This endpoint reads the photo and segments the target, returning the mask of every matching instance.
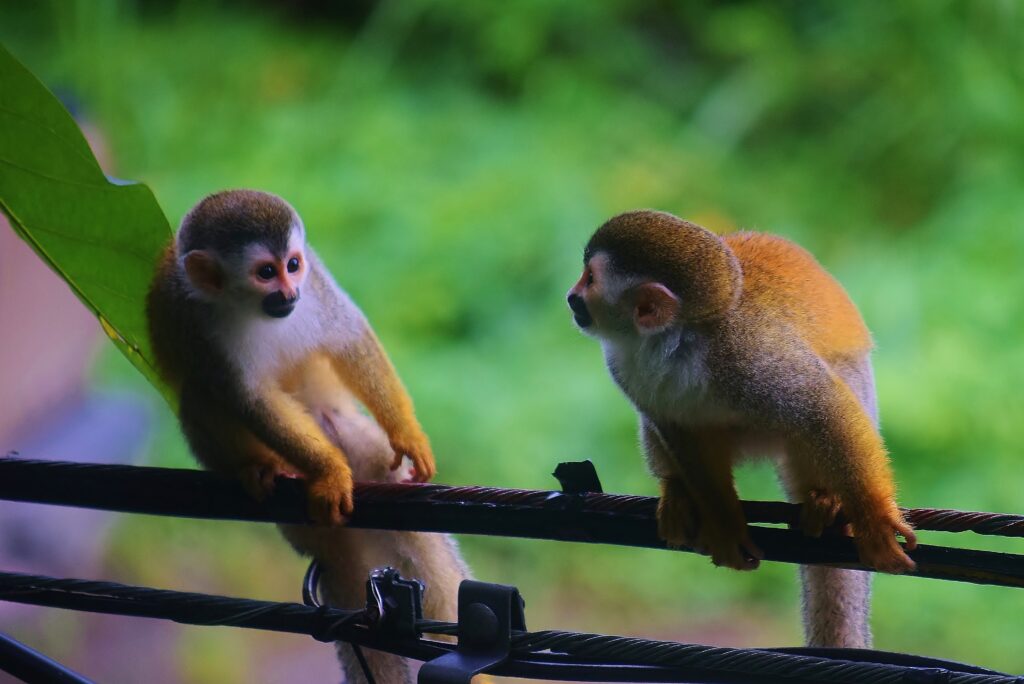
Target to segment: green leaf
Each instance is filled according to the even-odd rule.
[[[145,295],[159,255],[172,234],[168,221],[148,187],[138,183],[110,182],[101,170],[79,128],[62,105],[37,78],[0,45],[0,208],[9,218],[14,229],[50,267],[64,279],[81,301],[97,316],[106,334],[139,370],[170,399],[170,395],[157,376],[148,338],[144,307]]]

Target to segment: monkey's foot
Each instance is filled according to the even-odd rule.
[[[916,564],[906,553],[896,540],[897,533],[906,539],[906,548],[912,550],[917,546],[916,536],[911,526],[905,522],[899,513],[895,512],[887,519],[874,520],[870,525],[855,525],[856,535],[854,539],[861,562],[879,571],[897,574],[916,570]]]
[[[839,497],[823,490],[811,490],[802,505],[800,517],[800,526],[803,533],[808,536],[815,537],[820,537],[825,529],[833,525],[840,508],[840,502]]]
[[[344,521],[344,516],[351,515],[353,508],[353,483],[351,474],[347,469],[324,474],[309,480],[307,489],[308,515],[314,523],[322,525],[341,525]]]

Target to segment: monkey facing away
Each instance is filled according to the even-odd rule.
[[[894,537],[900,533],[912,550],[917,539],[897,507],[887,453],[878,431],[869,331],[841,286],[803,249],[775,235],[742,232],[719,237],[701,227],[660,211],[634,211],[611,218],[594,233],[585,249],[583,274],[568,294],[568,304],[581,331],[600,339],[609,372],[639,413],[641,444],[662,491],[657,514],[659,535],[673,546],[687,545],[710,555],[715,564],[744,570],[757,567],[762,554],[749,537],[733,479],[732,466],[746,454],[773,454],[789,499],[803,504],[801,526],[806,535],[819,536],[841,509],[850,522],[861,561],[881,571],[904,572],[916,567]],[[821,566],[803,566],[804,624],[810,646],[869,647],[871,638],[867,618],[870,587],[869,573]]]
[[[311,526],[282,526],[283,533],[300,552],[313,555],[322,563],[325,595],[339,606],[362,606],[365,582],[371,568],[389,564],[426,583],[424,613],[433,619],[457,619],[457,589],[468,573],[452,541],[444,535],[347,529],[339,525],[352,510],[353,476],[374,481],[429,480],[436,470],[430,445],[413,412],[413,404],[363,314],[334,281],[306,243],[303,223],[291,206],[276,196],[251,190],[231,190],[206,197],[186,215],[177,234],[161,258],[146,302],[150,333],[159,372],[180,397],[179,420],[194,455],[207,468],[238,478],[254,498],[266,497],[277,475],[298,475],[306,480]],[[366,653],[378,682],[413,682],[412,670],[405,659],[381,653]],[[339,643],[339,654],[349,682],[365,681],[349,647]],[[360,412],[357,399],[373,416]],[[404,455],[412,464],[402,468]]]

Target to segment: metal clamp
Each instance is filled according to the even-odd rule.
[[[472,677],[505,661],[511,653],[511,635],[513,630],[525,631],[524,602],[516,587],[465,580],[460,584],[458,602],[458,644],[456,650],[423,665],[418,676],[418,684],[470,684]]]
[[[385,567],[372,570],[366,584],[366,616],[373,629],[378,630],[396,638],[417,638],[422,634],[416,624],[422,619],[422,595],[425,590],[423,585],[418,579],[403,579],[395,568]]]

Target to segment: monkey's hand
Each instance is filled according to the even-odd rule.
[[[257,454],[250,454],[245,464],[239,468],[238,474],[242,485],[248,494],[258,501],[262,502],[273,492],[276,478],[281,477],[298,478],[296,470],[275,454],[265,450]]]
[[[862,518],[854,522],[855,542],[861,562],[879,571],[897,574],[916,570],[916,564],[905,552],[896,539],[897,533],[905,538],[907,549],[911,550],[917,547],[916,535],[911,527],[904,519],[895,505],[885,507],[892,510],[874,517]]]
[[[662,479],[661,484],[662,493],[657,510],[658,534],[672,548],[689,547],[700,553],[710,555],[715,565],[729,567],[739,570],[752,570],[757,568],[764,554],[750,538],[746,524],[741,516],[727,515],[723,510],[703,514],[681,481],[672,479]]]
[[[747,525],[742,519],[733,521],[719,520],[713,517],[702,519],[694,547],[697,551],[710,555],[714,565],[728,567],[738,570],[753,570],[759,567],[760,561],[764,557],[763,553],[750,537]]]
[[[658,534],[671,548],[688,547],[693,547],[696,542],[698,527],[697,511],[693,501],[687,493],[684,485],[680,481],[664,478],[661,482],[661,495],[659,499],[657,511]]]
[[[347,465],[339,463],[334,467],[307,479],[307,491],[308,515],[314,523],[322,525],[340,525],[344,520],[343,516],[351,515],[353,508],[353,481],[351,472]]]
[[[397,470],[402,464],[403,455],[407,455],[413,463],[414,473],[413,481],[426,482],[432,479],[436,472],[436,466],[428,438],[421,430],[417,429],[413,431],[405,431],[389,437],[390,444],[395,454],[394,460],[391,465],[391,470]]]

